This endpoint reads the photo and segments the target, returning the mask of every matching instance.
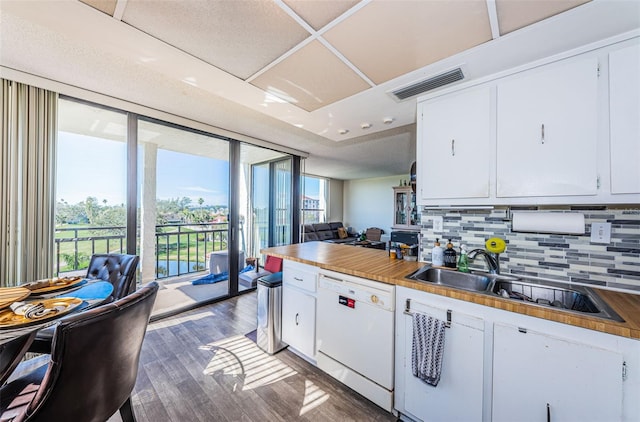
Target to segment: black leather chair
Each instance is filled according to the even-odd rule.
[[[87,278],[92,279],[98,279],[111,282],[114,287],[113,298],[117,300],[135,291],[136,275],[139,257],[135,255],[121,254],[94,254],[91,259],[87,272]]]
[[[130,399],[136,381],[141,348],[152,309],[159,286],[156,282],[152,282],[139,290],[117,301],[80,313],[72,315],[61,321],[56,328],[50,360],[47,365],[9,383],[0,389],[0,420],[27,421],[45,421],[104,422],[119,410],[124,422],[135,421]]]
[[[87,272],[86,278],[108,281],[114,286],[111,300],[116,300],[124,297],[135,290],[136,280],[136,273],[139,260],[139,256],[124,254],[94,254],[91,259]],[[29,352],[50,354],[53,334],[53,329],[45,329],[38,332],[29,349]]]
[[[27,333],[8,342],[0,344],[0,386],[2,386],[7,379],[18,365],[36,336],[36,331],[32,331]]]

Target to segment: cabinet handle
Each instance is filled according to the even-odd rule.
[[[452,139],[451,142],[451,155],[454,156],[455,156],[455,139]]]
[[[302,278],[294,277],[294,280],[301,282],[304,280]]]
[[[298,321],[299,313],[296,313],[295,318],[295,322],[296,326],[299,325],[299,319]]]
[[[544,144],[545,142],[545,125],[543,124],[541,124],[541,143]]]
[[[547,403],[547,422],[551,422],[551,414],[550,407],[549,403]]]

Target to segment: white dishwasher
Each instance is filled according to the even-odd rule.
[[[318,280],[317,313],[316,323],[318,352],[317,359],[318,367],[386,410],[393,411],[394,361],[394,322],[395,286],[321,269]]]

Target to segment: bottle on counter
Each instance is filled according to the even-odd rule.
[[[469,272],[468,263],[468,258],[467,254],[466,245],[461,245],[460,252],[460,254],[458,262],[458,271],[462,272],[467,273]]]
[[[444,266],[448,268],[457,268],[457,253],[453,247],[452,243],[450,238],[443,253]]]
[[[432,249],[431,259],[433,267],[434,266],[443,266],[444,262],[444,253],[443,249],[440,245],[439,240],[437,237],[433,248]]]

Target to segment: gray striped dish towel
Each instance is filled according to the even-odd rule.
[[[445,337],[445,322],[426,315],[413,312],[412,369],[413,375],[419,378],[428,384],[436,387],[440,379]]]

